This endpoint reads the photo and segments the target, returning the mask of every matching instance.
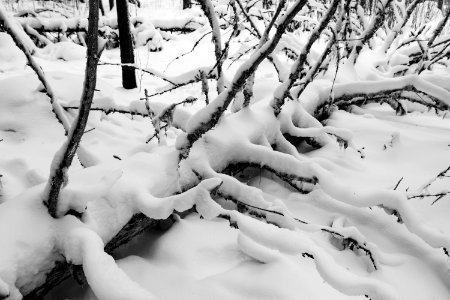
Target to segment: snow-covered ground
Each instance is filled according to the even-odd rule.
[[[229,227],[226,220],[205,220],[196,215],[190,215],[173,226],[167,233],[150,232],[118,252],[118,264],[130,277],[162,299],[365,299],[365,297],[348,296],[334,289],[318,273],[312,260],[306,257],[281,255],[271,262],[263,264],[243,253],[238,244],[238,231]],[[413,113],[399,118],[390,108],[374,105],[360,110],[354,114],[336,112],[329,122],[335,127],[349,129],[353,132],[355,145],[363,154],[351,149],[334,152],[323,150],[312,152],[311,156],[323,158],[332,163],[331,171],[343,184],[394,189],[399,179],[404,178],[397,189],[414,191],[450,165],[450,120],[437,117],[432,114]],[[315,239],[332,254],[338,264],[363,277],[372,277],[385,283],[399,293],[401,299],[446,299],[450,297],[449,266],[441,250],[432,249],[416,236],[407,231],[404,225],[397,223],[395,217],[386,215],[380,208],[357,208],[344,204],[339,205],[320,195],[298,195],[264,173],[252,180],[252,184],[260,187],[270,195],[283,201],[297,217],[315,224],[330,224],[336,217],[343,218],[345,226],[356,226],[367,240],[375,245],[380,255],[381,267],[373,273],[366,255],[358,256],[348,249],[341,251],[332,246],[326,233],[314,233]],[[448,196],[431,205],[434,198],[412,199],[409,204],[420,217],[420,221],[445,234],[450,235],[450,222],[448,216],[450,205]],[[67,283],[48,298],[55,299],[71,296],[75,299],[96,299],[90,291],[85,292],[73,288],[74,282],[70,288]],[[448,179],[435,182],[434,188],[447,187],[450,183]]]
[[[65,250],[74,263],[89,262],[84,270],[93,289],[79,287],[70,279],[50,293],[45,299],[110,299],[109,295],[134,290],[136,295],[145,295],[146,290],[160,299],[365,299],[364,290],[375,299],[450,300],[450,263],[442,248],[431,246],[439,235],[450,239],[450,195],[432,204],[436,197],[412,198],[401,205],[408,219],[401,222],[378,206],[334,200],[320,188],[308,194],[300,194],[265,170],[242,175],[247,184],[262,189],[266,201],[286,206],[293,216],[310,224],[296,224],[297,235],[282,231],[287,247],[280,249],[273,234],[275,226],[265,224],[257,234],[251,220],[239,216],[246,234],[230,227],[228,221],[219,218],[205,219],[193,213],[177,221],[167,232],[150,231],[115,252],[115,258],[121,270],[116,270],[113,263],[101,254],[102,241],[88,234],[72,245],[71,238],[78,239],[83,231],[95,230],[106,242],[134,212],[146,208],[143,199],[154,205],[154,216],[163,218],[168,208],[156,200],[178,191],[177,156],[174,144],[181,131],[170,127],[161,143],[145,141],[155,133],[151,121],[145,117],[92,111],[86,132],[82,139],[84,163],[93,167],[84,169],[76,159],[69,173],[70,182],[62,196],[64,202],[76,201],[87,202],[88,210],[81,225],[68,217],[55,221],[48,216],[39,196],[48,177],[53,156],[65,139],[63,127],[57,121],[34,73],[27,67],[25,58],[5,33],[0,33],[0,170],[1,178],[0,201],[0,255],[0,279],[8,283],[15,282],[15,276],[40,268],[37,257],[47,255],[55,246]],[[334,184],[353,195],[361,191],[396,190],[408,196],[420,195],[424,186],[450,165],[450,119],[430,112],[414,112],[400,117],[387,105],[371,104],[350,112],[338,111],[333,113],[326,125],[349,131],[354,136],[349,148],[327,146],[304,154],[330,174],[329,192],[335,190]],[[80,98],[85,65],[83,47],[61,42],[35,55],[62,105],[77,106]],[[206,37],[194,52],[168,65],[177,55],[189,51],[205,30],[186,35],[173,35],[160,52],[148,52],[144,46],[137,50],[136,64],[174,76],[192,69],[214,64],[213,46]],[[120,66],[101,65],[93,106],[126,107],[141,101],[145,87],[151,94],[167,84],[163,80],[138,72],[140,89],[127,91],[122,88]],[[149,103],[157,107],[183,100],[188,96],[199,97],[198,102],[183,108],[188,112],[194,113],[206,105],[198,83],[152,98]],[[255,77],[255,98],[259,105],[268,104],[277,85],[277,76],[268,62],[264,62]],[[343,249],[341,242],[322,228],[337,228],[366,243],[377,261],[377,270],[362,250]],[[433,180],[427,191],[432,193],[448,189],[450,177]],[[104,51],[101,61],[120,62],[118,49]],[[239,64],[224,69],[227,79],[231,79]],[[292,251],[298,244],[315,258]],[[213,83],[209,90],[211,99],[216,95]],[[111,227],[97,225],[98,220],[110,223]],[[234,43],[229,53],[236,51],[241,45]],[[270,239],[260,243],[274,247],[263,247],[254,241]],[[68,110],[68,116],[74,118],[76,110]],[[349,80],[345,73],[341,80]],[[40,253],[29,251],[40,248]],[[24,265],[13,265],[20,260]],[[65,231],[73,226],[77,230]]]

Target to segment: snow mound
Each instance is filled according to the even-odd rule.
[[[54,60],[61,59],[65,61],[68,61],[85,59],[86,55],[86,48],[80,45],[68,41],[64,41],[54,44],[50,44],[43,49],[43,54],[48,56],[48,58]]]
[[[23,69],[26,63],[26,58],[20,50],[14,43],[12,39],[8,34],[4,32],[0,32],[0,72],[3,72],[16,69]]]

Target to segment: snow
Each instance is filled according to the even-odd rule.
[[[124,271],[117,266],[114,259],[103,251],[104,245],[100,237],[89,229],[80,228],[70,230],[64,238],[64,252],[65,256],[68,261],[78,265],[82,264],[85,276],[95,295],[101,299],[108,299],[117,300],[129,298],[143,300],[148,300],[155,299],[153,295],[141,287],[127,276]]]
[[[204,299],[297,299],[299,294],[310,299],[322,299],[317,294],[317,289],[321,289],[322,295],[328,299],[359,299],[355,297],[347,297],[336,291],[327,284],[314,272],[314,268],[309,259],[297,258],[281,258],[266,264],[261,264],[249,257],[241,251],[241,244],[236,243],[239,236],[237,232],[229,227],[224,220],[215,220],[207,221],[191,216],[176,223],[167,234],[154,236],[155,232],[148,234],[148,238],[154,238],[158,241],[156,246],[149,241],[147,250],[140,256],[131,256],[121,259],[118,263],[130,276],[153,291],[155,295],[162,299],[177,299],[181,298]],[[173,288],[173,284],[167,282],[177,282],[177,288]],[[301,260],[301,267],[297,260]]]
[[[78,60],[85,59],[86,55],[86,48],[69,41],[61,42],[55,44],[51,44],[45,47],[41,54],[47,55],[49,59],[61,59],[67,61],[74,60]]]
[[[2,21],[2,25],[19,37],[23,44],[23,45],[27,52],[32,54],[36,51],[36,47],[32,41],[25,33],[20,27],[20,25],[15,20],[10,18],[10,13],[6,11],[6,10],[3,4],[0,4],[0,18]]]
[[[2,73],[6,71],[17,69],[24,69],[26,61],[24,56],[22,52],[17,48],[16,48],[12,39],[8,34],[4,32],[0,32],[0,51],[1,71]]]
[[[45,299],[334,299],[421,299],[448,299],[450,295],[449,261],[442,248],[450,249],[449,195],[432,204],[434,197],[407,198],[425,192],[448,191],[448,177],[436,178],[450,163],[450,118],[408,105],[410,112],[400,117],[387,105],[370,104],[351,108],[351,112],[335,110],[323,124],[313,117],[315,110],[330,99],[332,64],[328,73],[319,75],[297,99],[287,101],[278,117],[274,117],[270,102],[281,89],[272,65],[264,60],[255,75],[255,91],[251,106],[243,109],[237,102],[233,112],[228,110],[218,124],[193,144],[188,157],[181,160],[179,149],[187,144],[186,133],[192,133],[223,103],[226,93],[216,94],[213,80],[209,80],[211,104],[205,107],[199,83],[189,84],[171,92],[149,98],[146,106],[143,89],[153,92],[162,91],[191,79],[201,70],[208,71],[214,64],[213,46],[205,38],[192,53],[171,64],[168,72],[164,71],[172,59],[190,50],[197,39],[205,33],[201,30],[164,41],[156,28],[188,22],[189,18],[205,22],[197,8],[184,12],[144,9],[148,17],[136,16],[143,24],[138,28],[137,67],[149,72],[140,74],[140,88],[129,91],[122,89],[118,49],[105,50],[101,60],[112,65],[100,65],[93,107],[106,110],[92,112],[73,166],[67,171],[68,181],[60,195],[59,208],[62,213],[72,209],[84,213],[80,219],[70,215],[52,219],[41,201],[55,152],[65,141],[64,128],[56,119],[50,103],[34,73],[26,66],[24,57],[6,34],[0,32],[0,184],[0,298],[18,299],[45,279],[42,271],[52,267],[55,260],[81,264],[89,286],[81,289],[72,281],[54,290]],[[409,75],[392,78],[394,68],[405,62],[405,52],[383,55],[378,48],[363,50],[357,62],[340,66],[333,90],[334,99],[352,94],[377,92],[381,89],[401,89],[412,86],[449,106],[448,71],[443,66],[422,75]],[[83,80],[85,48],[69,42],[61,42],[42,49],[34,56],[54,90],[61,114],[71,121],[76,117],[76,110],[62,107],[78,105]],[[137,212],[159,221],[170,217],[176,221],[171,228],[162,232],[152,229],[110,255],[103,251],[104,247]],[[169,108],[188,97],[199,98],[195,103],[174,109],[172,127],[161,131],[162,139],[146,142],[164,122],[151,120],[149,114],[162,118]],[[232,66],[224,64],[225,80],[246,69],[255,57],[244,56]],[[301,50],[305,42],[287,34],[280,43]],[[303,143],[289,143],[311,136],[322,146],[314,150]],[[237,53],[248,45],[242,37],[231,44],[230,53]],[[316,60],[326,44],[320,41],[311,48],[311,61]],[[150,37],[156,46],[164,44],[161,52],[149,52],[146,43]],[[276,56],[288,71],[292,63],[281,53]],[[235,163],[251,163],[246,170],[226,168]],[[371,254],[349,245],[349,239],[366,248]],[[292,179],[293,186],[279,179],[284,175]],[[339,147],[338,137],[348,143],[348,147]],[[259,216],[245,209],[253,206]],[[218,8],[225,13],[225,5]]]

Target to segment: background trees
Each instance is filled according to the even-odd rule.
[[[128,0],[118,0],[116,4],[119,35],[120,46],[121,60],[121,64],[134,64],[134,62],[133,44],[129,17]],[[122,66],[122,84],[124,88],[128,89],[132,89],[137,87],[136,81],[136,77],[134,68],[127,66]]]

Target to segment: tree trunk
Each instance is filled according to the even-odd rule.
[[[133,44],[132,37],[130,29],[130,21],[128,13],[128,0],[117,0],[116,2],[118,22],[119,36],[120,48],[121,64],[134,64],[134,59]],[[132,89],[137,87],[136,81],[135,70],[134,68],[127,66],[122,66],[122,86],[126,89]]]
[[[114,0],[109,0],[109,10],[111,11],[113,9],[114,5]]]
[[[101,15],[103,16],[105,15],[105,11],[103,3],[103,1],[101,0],[99,2],[99,7]]]
[[[192,5],[191,0],[183,0],[183,9],[187,9],[192,7]]]
[[[58,217],[58,200],[61,189],[67,184],[67,173],[85,130],[94,94],[97,77],[97,65],[100,55],[98,47],[98,32],[99,10],[99,0],[89,0],[89,20],[87,42],[87,58],[84,83],[83,90],[80,102],[80,109],[77,117],[73,123],[68,134],[67,141],[56,154],[52,163],[53,168],[51,170],[49,179],[45,191],[44,203],[47,205],[49,213],[52,217]]]

